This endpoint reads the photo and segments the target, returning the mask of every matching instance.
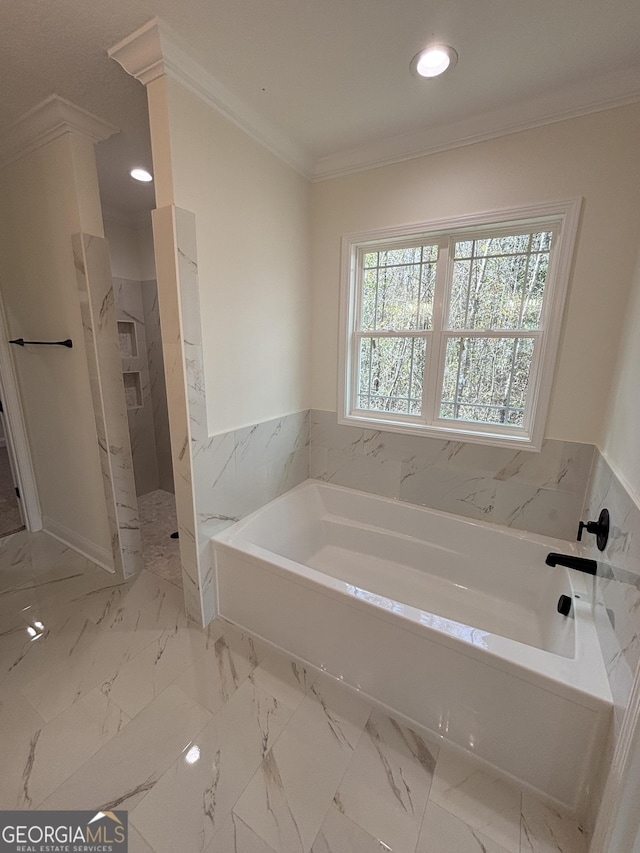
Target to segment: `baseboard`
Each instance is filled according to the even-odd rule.
[[[110,573],[114,573],[115,569],[112,554],[74,531],[46,516],[43,516],[43,530],[57,540]]]

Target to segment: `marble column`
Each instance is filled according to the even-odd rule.
[[[72,239],[76,276],[86,350],[99,451],[115,572],[125,579],[138,573],[142,568],[142,546],[120,356],[108,244],[106,239],[85,234],[74,234]]]
[[[169,419],[183,586],[187,616],[200,624],[207,624],[215,614],[211,569],[207,573],[207,594],[206,601],[200,569],[200,551],[197,535],[193,475],[193,441],[201,440],[206,431],[202,362],[194,214],[170,206],[153,210],[152,215],[167,396],[169,401]]]

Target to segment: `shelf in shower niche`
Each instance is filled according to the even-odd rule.
[[[126,405],[127,409],[135,409],[143,406],[142,398],[140,372],[124,372],[123,376],[125,396]]]
[[[137,357],[138,351],[136,332],[134,322],[124,322],[118,321],[117,325],[118,327],[119,344],[120,352],[122,357]]]

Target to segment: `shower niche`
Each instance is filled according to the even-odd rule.
[[[135,323],[128,321],[118,321],[117,325],[118,329],[119,345],[122,358],[138,357],[138,350]]]
[[[127,410],[136,409],[142,407],[142,391],[140,373],[132,371],[123,372],[123,375],[126,406]]]

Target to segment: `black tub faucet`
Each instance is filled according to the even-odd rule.
[[[563,566],[589,574],[594,575],[597,573],[597,561],[583,558],[573,555],[567,555],[554,552],[550,552],[547,556],[545,561],[547,565],[554,567],[558,565]]]

